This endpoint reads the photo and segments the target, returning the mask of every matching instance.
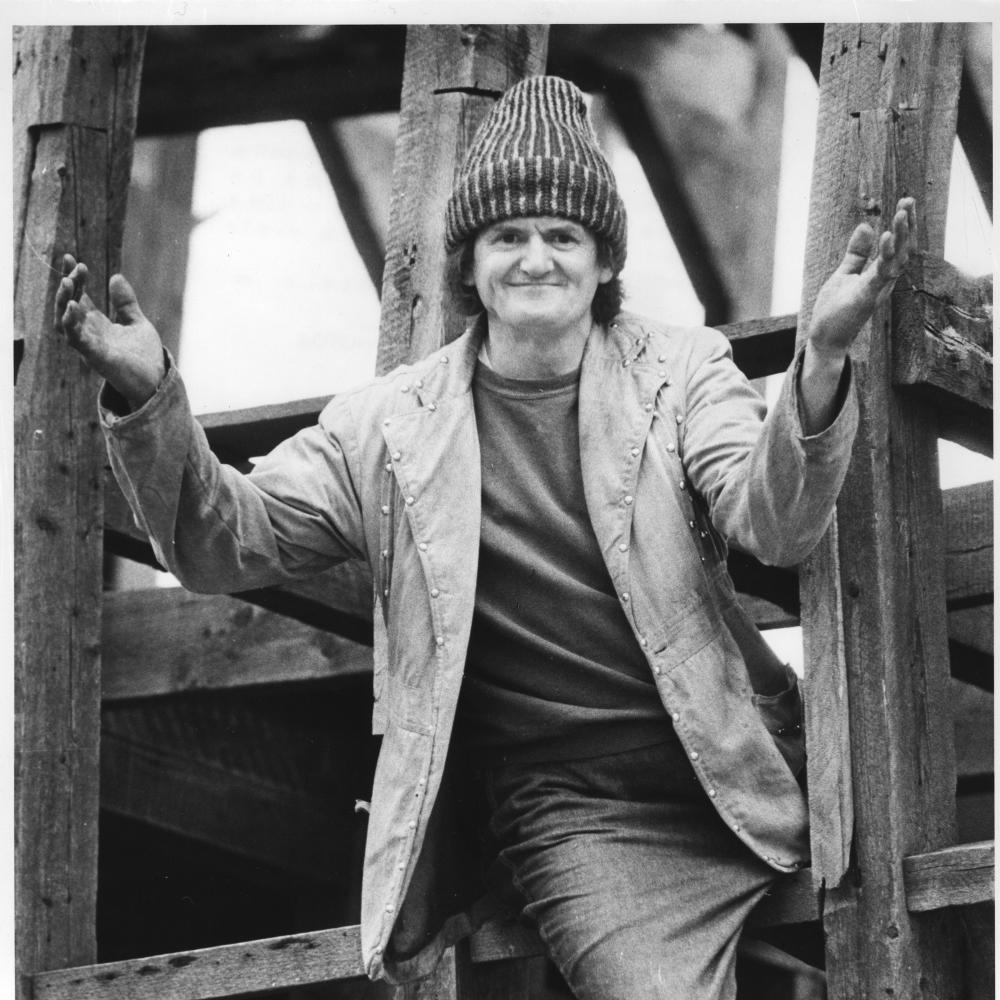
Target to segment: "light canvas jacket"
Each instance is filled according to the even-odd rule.
[[[113,470],[160,559],[190,590],[219,592],[273,585],[355,558],[369,563],[375,582],[375,730],[385,733],[373,786],[362,895],[361,951],[368,974],[402,980],[429,973],[442,947],[469,926],[457,917],[442,928],[426,899],[434,884],[432,841],[440,824],[430,824],[455,717],[475,602],[480,523],[480,460],[471,384],[482,334],[480,324],[436,354],[331,400],[315,425],[281,444],[246,477],[216,462],[190,413],[181,380],[172,366],[156,395],[140,411],[120,419],[102,410]],[[777,871],[789,872],[808,862],[807,811],[802,792],[755,709],[744,659],[729,627],[735,596],[724,565],[726,542],[775,565],[800,562],[824,532],[845,473],[858,416],[853,386],[849,386],[834,423],[818,435],[803,436],[798,415],[796,376],[788,379],[771,413],[732,361],[728,342],[718,331],[667,326],[624,313],[587,343],[580,374],[579,419],[581,465],[589,516],[613,584],[683,746],[720,816],[748,846]],[[412,946],[398,947],[403,927]]]

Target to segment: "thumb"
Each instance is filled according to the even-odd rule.
[[[120,274],[115,274],[109,280],[109,301],[112,313],[112,317],[115,321],[124,325],[132,325],[141,321],[145,318],[137,300],[134,290],[128,281]]]

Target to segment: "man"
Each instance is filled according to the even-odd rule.
[[[733,363],[724,337],[620,313],[626,223],[613,176],[595,141],[581,92],[558,77],[537,77],[514,86],[499,100],[472,143],[448,207],[447,234],[455,278],[480,314],[463,337],[427,358],[331,401],[316,426],[280,445],[247,478],[215,461],[188,409],[181,379],[122,276],[110,279],[114,324],[85,297],[86,269],[68,256],[56,303],[56,325],[106,381],[101,410],[114,471],[163,563],[193,590],[224,591],[276,584],[351,558],[368,560],[376,585],[375,717],[384,738],[373,790],[362,907],[362,948],[368,974],[402,981],[429,973],[442,949],[480,922],[487,908],[451,896],[440,884],[453,865],[441,850],[448,826],[438,795],[449,759],[472,763],[489,810],[489,835],[524,907],[577,998],[732,998],[735,945],[747,915],[777,875],[807,864],[807,812],[796,777],[802,753],[766,727],[783,712],[794,729],[797,690],[738,607],[724,564],[727,542],[780,565],[800,562],[823,533],[844,475],[858,416],[846,351],[905,264],[914,228],[914,202],[904,199],[877,247],[870,227],[857,227],[843,262],[819,294],[806,342],[770,415]]]

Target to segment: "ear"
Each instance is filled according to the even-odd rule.
[[[598,283],[603,285],[611,281],[614,276],[614,272],[611,266],[609,265],[600,268]]]

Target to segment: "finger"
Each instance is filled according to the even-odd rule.
[[[77,302],[70,299],[63,313],[60,325],[70,344],[75,346],[79,343],[86,312],[84,308]]]
[[[860,273],[865,267],[875,243],[875,233],[867,223],[861,223],[855,229],[849,239],[846,253],[838,269],[841,273]]]
[[[77,301],[79,301],[84,292],[89,276],[89,271],[87,267],[84,263],[78,263],[69,276],[73,282],[73,298]]]
[[[63,255],[62,268],[62,272],[64,276],[68,276],[72,271],[76,265],[76,259],[69,253]]]
[[[907,260],[905,249],[901,254],[896,251],[898,242],[894,231],[886,231],[880,236],[875,270],[880,280],[886,283],[894,281],[901,273]]]

